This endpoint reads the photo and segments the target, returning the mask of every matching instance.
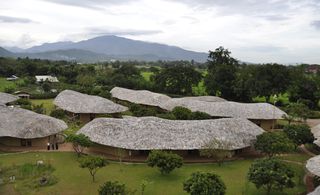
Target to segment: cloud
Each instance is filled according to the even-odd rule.
[[[112,5],[123,4],[134,0],[106,0],[108,1],[102,0],[43,0],[46,1],[51,2],[53,3],[65,5],[69,6],[73,6],[85,8],[100,10],[103,9],[103,5]]]
[[[120,29],[113,27],[90,27],[85,30],[86,34],[93,35],[93,36],[112,35],[130,35],[134,36],[145,35],[150,35],[162,33],[162,31],[160,30],[151,30],[133,29]]]
[[[273,52],[277,52],[284,51],[287,49],[284,47],[279,46],[263,45],[259,45],[257,46],[243,47],[237,48],[245,51],[256,52],[266,53]]]
[[[312,22],[311,21],[311,25],[317,29],[319,29],[320,31],[320,20],[316,20]]]
[[[0,15],[0,22],[5,23],[30,23],[35,22],[27,18],[23,18],[17,17],[6,16]]]

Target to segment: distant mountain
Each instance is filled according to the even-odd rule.
[[[133,40],[116,36],[102,36],[77,42],[65,42],[45,43],[41,45],[32,47],[25,50],[22,50],[15,54],[16,56],[23,57],[23,56],[33,58],[56,60],[72,60],[84,62],[91,62],[104,61],[112,59],[125,60],[143,60],[147,61],[166,60],[194,60],[198,62],[205,62],[207,58],[207,53],[196,52],[183,49],[178,47],[155,43]]]
[[[1,47],[0,48],[0,57],[13,57],[14,55],[15,54]]]

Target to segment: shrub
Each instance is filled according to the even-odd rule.
[[[109,181],[100,186],[98,193],[99,191],[99,195],[125,195],[126,193],[126,189],[125,184],[122,184],[117,181]]]
[[[60,119],[63,119],[65,116],[65,112],[63,110],[59,109],[55,109],[51,111],[50,116]]]
[[[175,107],[171,112],[175,117],[178,120],[190,120],[192,118],[192,114],[191,110],[187,109],[189,108],[179,107]]]
[[[191,119],[194,120],[202,120],[209,119],[213,118],[208,114],[203,112],[195,111],[197,112],[193,112],[191,115]]]
[[[11,86],[7,86],[9,87],[5,87],[4,90],[5,93],[12,93],[16,91],[16,88]]]
[[[185,191],[192,195],[224,195],[226,192],[226,187],[224,183],[219,176],[213,173],[208,173],[194,172],[196,173],[192,173],[191,177],[183,183],[183,187],[184,191]]]
[[[183,164],[183,159],[179,155],[167,152],[161,151],[151,151],[147,159],[147,162],[148,166],[153,167],[155,166],[158,167],[162,175],[163,174],[168,174],[176,168],[180,168]]]
[[[314,137],[309,126],[305,124],[296,124],[294,125],[286,125],[283,130],[289,138],[290,139],[297,145],[299,145],[309,143],[313,143],[314,139]]]
[[[138,117],[147,116],[155,116],[157,114],[157,110],[156,112],[155,108],[149,108],[136,104],[131,104],[129,107],[129,109],[132,113],[133,115]]]

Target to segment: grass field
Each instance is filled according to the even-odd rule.
[[[13,81],[7,81],[6,78],[1,78],[0,76],[0,92],[4,92],[5,88],[10,87],[16,87],[16,83]]]
[[[140,185],[144,179],[150,182],[146,189],[146,194],[159,195],[173,195],[186,194],[182,189],[182,183],[192,172],[199,171],[213,172],[221,176],[227,187],[227,194],[234,195],[239,195],[244,194],[248,195],[265,194],[264,190],[257,190],[254,185],[246,182],[246,175],[252,160],[240,160],[226,163],[220,167],[216,164],[188,164],[168,175],[161,175],[157,169],[151,168],[143,164],[120,164],[112,161],[110,164],[98,171],[96,177],[97,181],[92,183],[88,170],[79,168],[76,155],[77,154],[64,152],[51,152],[49,153],[42,153],[4,154],[0,154],[0,161],[3,166],[9,166],[15,164],[19,165],[27,162],[34,163],[38,160],[43,160],[47,163],[50,163],[56,169],[53,174],[58,178],[58,183],[52,186],[39,188],[38,190],[24,191],[19,192],[24,195],[33,194],[37,195],[50,194],[77,195],[86,195],[97,194],[97,190],[102,183],[109,180],[117,180],[126,184],[126,186],[132,190],[137,189],[139,195]],[[298,175],[295,179],[297,185],[294,189],[286,190],[281,193],[277,193],[273,192],[274,195],[294,194],[298,194],[305,191],[305,187],[302,183],[301,179],[304,173],[304,168],[302,165],[290,164]],[[5,186],[0,186],[0,194],[13,194],[21,189],[23,184],[18,181],[14,184],[10,184]],[[306,157],[296,155],[289,160],[304,161]]]
[[[152,75],[155,73],[151,72],[147,72],[143,71],[145,72],[141,72],[141,74],[146,81],[150,81],[151,74]]]
[[[46,114],[50,114],[51,112],[54,108],[53,99],[31,99],[29,100],[33,103],[31,104],[37,105],[41,105],[42,103],[46,111]]]

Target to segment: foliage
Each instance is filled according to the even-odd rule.
[[[309,143],[313,143],[314,139],[314,137],[309,126],[305,124],[295,124],[293,125],[286,125],[283,129],[283,131],[287,134],[288,138],[292,140],[296,145],[299,145]]]
[[[227,150],[223,150],[222,148],[228,148],[229,143],[223,143],[215,139],[213,139],[213,140],[203,146],[203,149],[200,150],[200,156],[204,156],[209,158],[213,158],[217,160],[218,161],[218,165],[221,166],[224,160],[230,156],[231,154],[231,152]]]
[[[12,93],[16,91],[16,88],[12,86],[7,86],[9,87],[5,87],[4,90],[5,93]]]
[[[89,137],[83,134],[71,134],[67,136],[66,141],[72,143],[74,149],[78,156],[79,157],[83,152],[84,148],[92,146],[93,143],[90,141]]]
[[[133,116],[141,117],[144,116],[154,116],[158,113],[157,112],[156,108],[148,107],[136,104],[130,104],[129,109],[131,113],[132,111]]]
[[[32,105],[32,110],[37,113],[41,114],[45,114],[46,112],[45,108],[44,108],[43,104],[38,104],[40,105]]]
[[[194,172],[196,173],[192,173],[191,177],[188,179],[183,183],[183,187],[184,191],[185,191],[192,195],[224,195],[226,192],[226,187],[224,183],[219,176],[213,173],[208,173]]]
[[[278,190],[282,191],[284,187],[285,188],[293,188],[295,185],[293,179],[294,175],[294,171],[290,168],[284,163],[283,164],[280,160],[273,158],[269,159],[260,159],[253,162],[249,170],[248,175],[248,179],[253,183],[254,183],[257,188],[262,188],[266,189],[268,194],[270,194],[271,190]]]
[[[270,157],[275,156],[273,155],[293,151],[296,145],[289,139],[285,133],[278,131],[274,131],[276,132],[266,132],[262,134],[257,136],[257,139],[255,144],[254,145],[256,149],[266,154]]]
[[[125,184],[122,184],[117,181],[107,181],[109,182],[105,182],[102,186],[101,185],[99,191],[99,195],[126,195],[126,189]]]
[[[219,47],[214,51],[209,51],[208,70],[208,74],[205,79],[206,88],[209,95],[217,95],[221,94],[221,97],[232,100],[234,100],[236,95],[233,89],[236,79],[236,75],[238,62],[230,56],[231,52],[223,47]]]
[[[60,119],[63,119],[65,117],[65,113],[64,110],[60,109],[55,109],[51,111],[50,116]]]
[[[179,155],[167,152],[161,151],[151,151],[148,156],[147,161],[148,166],[153,167],[155,166],[158,167],[162,175],[163,174],[168,174],[176,168],[180,168],[183,164],[183,159]]]
[[[191,120],[200,120],[211,119],[212,117],[208,114],[203,112],[197,111],[196,112],[192,112],[191,116]]]
[[[286,118],[287,121],[288,119],[289,124],[294,120],[302,120],[306,121],[306,120],[311,113],[311,112],[308,107],[304,104],[300,103],[290,103],[285,109],[288,115],[288,116],[284,117]]]
[[[179,107],[175,107],[171,112],[175,117],[175,119],[180,120],[190,120],[192,116],[192,114],[191,110],[187,109],[189,108]]]
[[[107,165],[107,161],[104,158],[96,156],[87,156],[85,157],[81,157],[83,158],[79,159],[80,167],[83,168],[87,168],[89,170],[90,174],[92,176],[92,180],[94,183],[95,179],[95,175],[99,169]]]
[[[165,67],[159,72],[158,72],[152,77],[155,84],[155,86],[158,90],[159,91],[174,94],[187,95],[191,95],[192,93],[192,87],[193,85],[197,85],[200,81],[202,77],[201,73],[195,70],[194,67],[182,64],[177,64],[179,65]]]

